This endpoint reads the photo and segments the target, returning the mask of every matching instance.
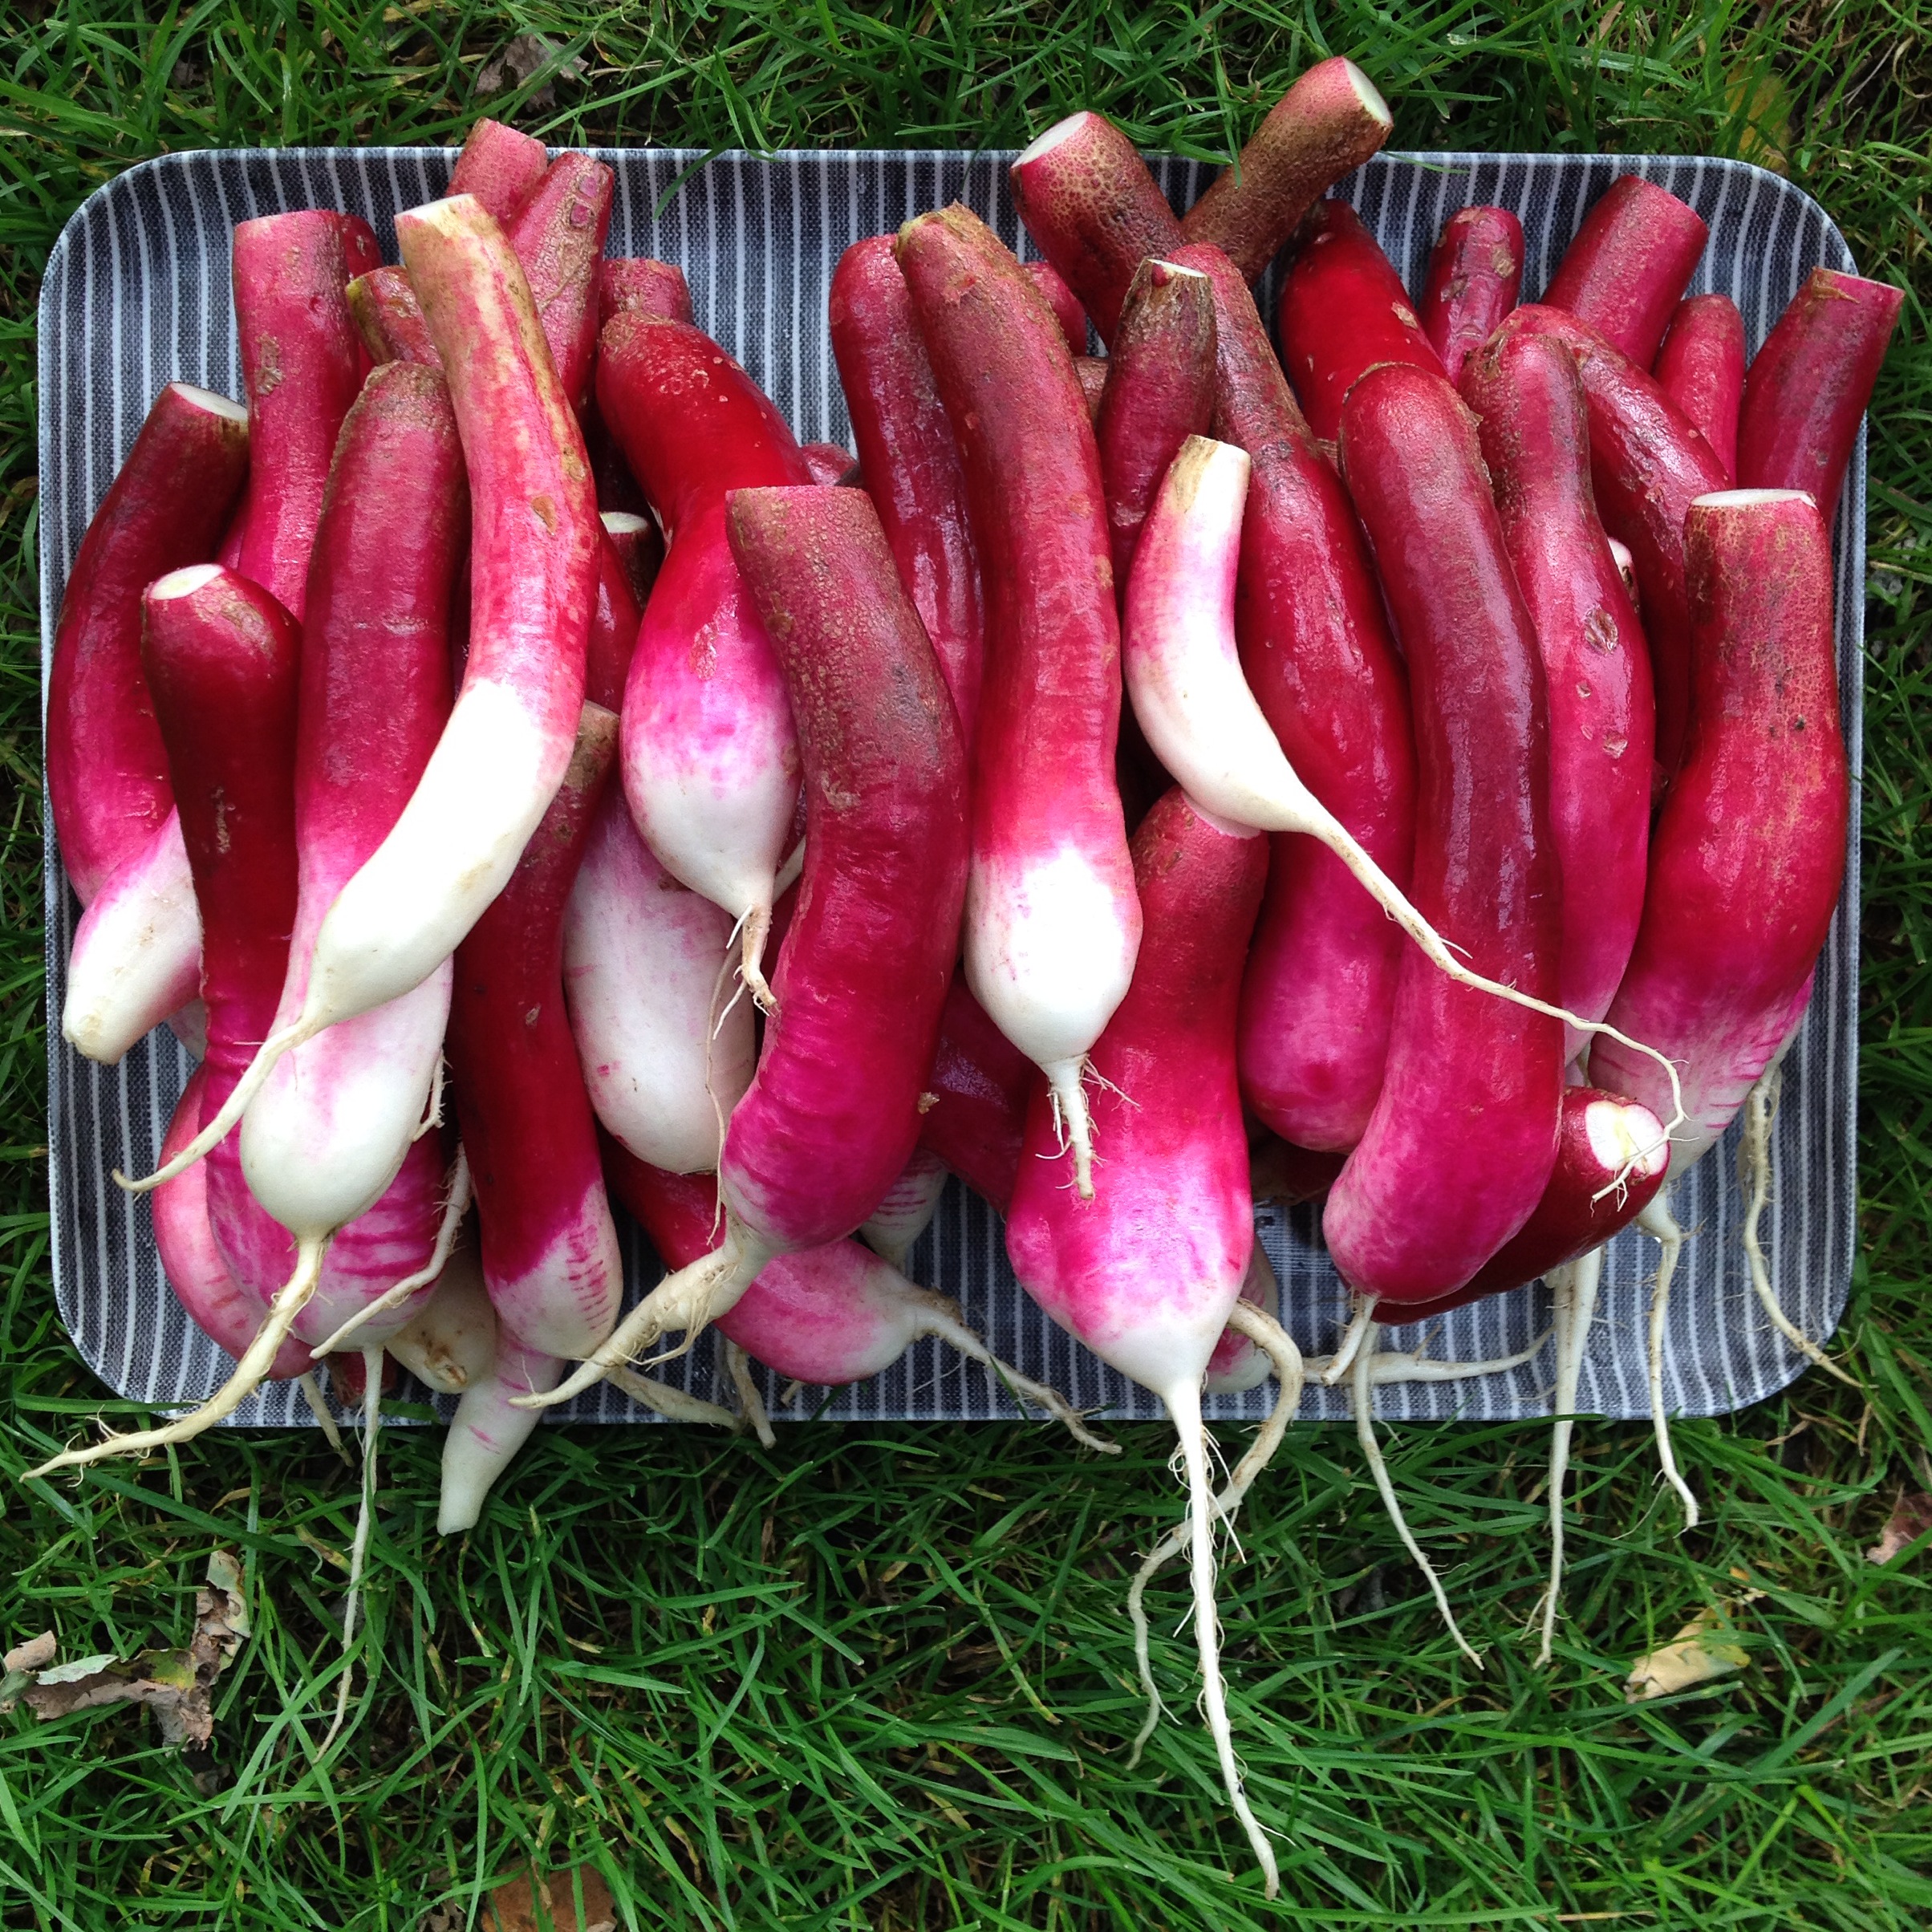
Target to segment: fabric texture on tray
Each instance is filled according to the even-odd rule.
[[[241,219],[302,206],[338,207],[369,217],[392,260],[394,213],[442,193],[454,151],[374,148],[178,154],[138,165],[99,189],[75,213],[49,262],[39,311],[41,560],[44,650],[79,540],[159,387],[178,377],[234,396],[241,386],[229,286],[229,231]],[[849,443],[849,425],[826,337],[825,290],[844,246],[947,201],[964,200],[1025,255],[1001,153],[854,152],[749,156],[603,150],[618,178],[609,252],[664,258],[686,270],[698,323],[747,365],[804,440]],[[145,1208],[110,1177],[150,1169],[189,1063],[164,1029],[110,1070],[85,1061],[59,1039],[49,1029],[54,1275],[60,1312],[88,1365],[117,1393],[156,1405],[197,1401],[224,1379],[229,1359],[195,1329],[161,1281]],[[1495,202],[1518,213],[1526,233],[1525,298],[1541,290],[1585,210],[1617,173],[1637,172],[1690,201],[1712,229],[1691,289],[1732,295],[1754,350],[1812,267],[1853,268],[1845,242],[1815,202],[1780,178],[1744,164],[1690,158],[1450,155],[1378,156],[1342,187],[1411,287],[1418,286],[1440,223],[1459,206]],[[1804,1028],[1788,1058],[1766,1228],[1774,1281],[1785,1309],[1815,1339],[1829,1334],[1848,1296],[1854,1241],[1857,949],[1865,466],[1862,435],[1835,526],[1839,672],[1854,788],[1846,881]],[[1664,1394],[1674,1413],[1722,1414],[1774,1394],[1804,1366],[1762,1317],[1745,1273],[1734,1130],[1675,1191],[1675,1213],[1691,1234],[1674,1291]],[[1006,1264],[997,1217],[955,1183],[907,1272],[960,1301],[997,1354],[1086,1406],[1120,1418],[1159,1416],[1161,1405],[1074,1344],[1023,1297]],[[808,1390],[774,1415],[856,1420],[1001,1418],[1019,1411],[982,1371],[928,1341],[874,1382],[847,1390]],[[1624,1418],[1646,1414],[1642,1336],[1655,1245],[1628,1232],[1611,1246],[1580,1388],[1581,1410]],[[1282,1285],[1284,1318],[1306,1350],[1329,1347],[1345,1310],[1310,1210],[1262,1211],[1259,1227]],[[1518,1371],[1458,1385],[1395,1386],[1379,1391],[1378,1412],[1395,1419],[1546,1415],[1552,1372],[1548,1352]],[[1467,1360],[1512,1353],[1548,1325],[1548,1297],[1540,1285],[1451,1313],[1430,1326],[1431,1353]],[[50,1009],[58,1016],[77,911],[49,833],[46,875]],[[302,1424],[310,1419],[291,1385],[271,1385],[241,1406],[235,1424]],[[653,1419],[607,1384],[559,1412],[566,1419],[615,1423]],[[660,1374],[709,1396],[721,1379],[710,1337]],[[1151,165],[1171,201],[1187,207],[1212,177],[1205,164],[1161,157]],[[648,1247],[620,1213],[631,1297],[657,1276]],[[1273,1386],[1207,1402],[1210,1418],[1258,1417],[1272,1402]],[[1346,1414],[1342,1394],[1311,1388],[1301,1414],[1317,1420]],[[1420,1346],[1421,1329],[1394,1330],[1390,1346]],[[1272,317],[1276,274],[1257,292]]]

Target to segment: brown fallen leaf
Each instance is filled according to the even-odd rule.
[[[579,79],[589,71],[581,56],[564,57],[563,50],[542,34],[530,33],[515,36],[503,45],[478,71],[475,90],[478,97],[491,95],[526,83],[548,69],[548,78],[530,94],[523,105],[541,112],[554,105],[556,79]]]
[[[558,1932],[615,1932],[617,1920],[614,1902],[606,1882],[594,1867],[585,1865],[576,1870],[551,1873],[545,1883],[550,1921]],[[505,1882],[492,1893],[485,1922],[486,1932],[542,1932],[545,1922],[538,1917],[532,1878],[526,1874]],[[581,1882],[584,1916],[576,1914],[574,1880]]]
[[[1739,67],[1726,78],[1726,108],[1739,123],[1736,148],[1738,158],[1784,175],[1788,174],[1788,152],[1792,140],[1790,98],[1784,83],[1774,70],[1764,68],[1753,72]]]
[[[1865,1561],[1874,1565],[1885,1565],[1914,1541],[1932,1529],[1932,1495],[1902,1491],[1877,1543],[1865,1552]]]
[[[174,1747],[205,1747],[213,1733],[211,1695],[214,1682],[246,1638],[249,1624],[239,1567],[230,1553],[217,1550],[209,1559],[207,1585],[197,1592],[196,1626],[189,1645],[185,1649],[146,1650],[124,1662],[108,1653],[54,1666],[55,1641],[51,1631],[6,1654],[6,1682],[0,1683],[0,1711],[22,1701],[43,1720],[123,1701],[144,1704],[154,1711],[164,1742]]]
[[[1747,1666],[1749,1655],[1731,1638],[1734,1629],[1727,1608],[1714,1605],[1700,1611],[1669,1643],[1635,1660],[1626,1682],[1626,1703],[1646,1701],[1684,1690]]]

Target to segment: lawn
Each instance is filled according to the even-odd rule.
[[[17,5],[0,43],[0,1638],[56,1629],[67,1657],[185,1642],[210,1550],[240,1557],[254,1634],[221,1686],[211,1750],[181,1757],[132,1711],[0,1718],[0,1926],[373,1929],[478,1924],[491,1886],[530,1867],[605,1884],[631,1927],[1632,1926],[1907,1928],[1932,1917],[1932,1597],[1923,1548],[1882,1569],[1865,1560],[1900,1492],[1932,1489],[1932,1314],[1926,1303],[1932,1164],[1932,47],[1918,0],[1800,6],[1286,5],[717,4],[221,0],[166,7]],[[1873,415],[1868,630],[1861,1261],[1839,1350],[1861,1390],[1809,1374],[1775,1403],[1677,1433],[1707,1523],[1680,1538],[1642,1426],[1583,1429],[1569,1604],[1552,1670],[1529,1668],[1544,1553],[1540,1428],[1408,1428],[1389,1443],[1394,1469],[1488,1667],[1459,1658],[1386,1523],[1348,1431],[1299,1430],[1252,1501],[1222,1587],[1232,1702],[1252,1798],[1282,1838],[1283,1898],[1266,1906],[1184,1695],[1136,1772],[1125,1578],[1176,1512],[1164,1430],[1137,1427],[1109,1463],[1044,1427],[820,1427],[786,1432],[776,1455],[676,1430],[542,1434],[466,1540],[433,1536],[437,1443],[420,1430],[386,1438],[371,1583],[346,1737],[318,1757],[335,1696],[355,1478],[306,1435],[212,1435],[177,1458],[22,1488],[14,1479],[101,1406],[54,1313],[47,1256],[34,416],[34,306],[46,254],[75,205],[120,168],[194,146],[452,141],[485,108],[554,140],[708,146],[1015,145],[1078,105],[1104,109],[1147,148],[1224,156],[1295,72],[1325,51],[1362,61],[1397,109],[1396,148],[1707,152],[1777,162],[1827,207],[1868,272],[1911,291]],[[1631,1660],[1717,1604],[1731,1605],[1746,1667],[1673,1699],[1626,1705]],[[1178,1585],[1157,1590],[1157,1666],[1185,1682]],[[493,56],[523,33],[548,34],[558,56],[521,84]]]

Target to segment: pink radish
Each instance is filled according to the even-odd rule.
[[[586,700],[615,713],[619,709],[639,628],[642,608],[633,589],[631,564],[606,522],[610,513],[600,513],[597,583],[586,645]]]
[[[598,313],[600,329],[619,314],[639,313],[692,325],[694,319],[689,292],[684,271],[674,265],[646,258],[603,260],[598,269]]]
[[[1588,212],[1540,299],[1544,305],[1568,312],[1589,326],[1639,369],[1648,370],[1707,241],[1708,226],[1688,205],[1664,189],[1633,174],[1619,177]]]
[[[828,487],[838,485],[853,468],[854,461],[850,453],[838,444],[821,442],[802,445],[801,452],[814,482]]]
[[[732,1113],[719,1171],[726,1237],[717,1252],[662,1282],[551,1398],[560,1401],[672,1328],[694,1332],[730,1309],[773,1256],[840,1239],[863,1222],[906,1164],[919,1134],[919,1104],[956,948],[966,869],[965,764],[955,716],[930,646],[901,587],[876,514],[862,492],[808,487],[736,491],[729,514],[733,553],[781,664],[798,725],[809,815],[799,903],[778,960],[777,995],[756,1076]]]
[[[1213,1596],[1212,1488],[1199,1402],[1203,1375],[1240,1297],[1255,1235],[1234,1064],[1234,1025],[1241,967],[1261,895],[1268,854],[1261,838],[1202,815],[1177,789],[1153,809],[1134,838],[1135,879],[1147,923],[1131,987],[1094,1048],[1096,1131],[1108,1152],[1094,1172],[1090,1199],[1071,1185],[1075,1164],[1060,1140],[1049,1082],[1037,1082],[1007,1231],[1008,1252],[1023,1286],[1053,1319],[1110,1364],[1161,1396],[1173,1421],[1187,1471],[1196,1638],[1204,1684],[1203,1703],[1229,1796],[1273,1893],[1277,1882],[1273,1851],[1243,1796],[1225,1706]]]
[[[1021,265],[1053,311],[1071,354],[1077,357],[1085,355],[1088,344],[1088,323],[1078,299],[1051,263],[1045,261],[1030,261]]]
[[[1025,1111],[1034,1075],[1032,1063],[1009,1042],[973,996],[962,972],[955,974],[943,1010],[939,1044],[926,1085],[934,1100],[922,1117],[920,1143],[1002,1215],[1007,1211],[1020,1158]]]
[[[749,599],[725,536],[725,497],[738,487],[810,483],[810,473],[789,430],[743,370],[708,339],[688,326],[643,316],[619,316],[606,328],[598,370],[599,410],[664,526],[670,547],[646,610],[623,703],[624,790],[641,834],[672,875],[728,911],[742,924],[744,977],[761,1004],[770,996],[761,967],[778,867],[789,847],[798,787],[798,748],[782,676]]]
[[[448,196],[471,195],[500,223],[506,224],[546,172],[550,163],[545,144],[488,117],[479,119],[472,127],[454,167],[447,193]]]
[[[1074,367],[1090,426],[1097,426],[1109,371],[1107,357],[1082,355],[1074,358]]]
[[[367,354],[377,366],[399,360],[440,367],[435,345],[406,272],[398,267],[379,267],[350,282],[345,292],[350,314]]]
[[[984,602],[959,448],[937,388],[904,281],[894,257],[894,237],[882,235],[854,243],[840,258],[829,294],[830,331],[867,492],[874,501],[906,591],[915,606],[939,659],[969,753],[975,740],[984,650]]]
[[[1654,373],[1664,392],[1705,438],[1728,481],[1735,476],[1740,408],[1745,380],[1745,343],[1743,319],[1735,303],[1721,293],[1689,297],[1679,303],[1655,360]]]
[[[633,600],[640,614],[647,601],[664,558],[664,542],[656,524],[647,514],[607,509],[599,513],[611,546],[621,566]]]
[[[1127,988],[1141,927],[1112,757],[1119,723],[1118,636],[1098,452],[1063,341],[1048,309],[1017,262],[978,218],[957,205],[907,224],[897,254],[964,463],[970,515],[986,588],[988,656],[973,769],[972,860],[966,913],[965,967],[974,994],[1009,1038],[1047,1073],[1075,1156],[1076,1186],[1090,1193],[1093,1150],[1082,1082],[1086,1053]]]
[[[1353,63],[1338,56],[1320,62],[1303,74],[1270,112],[1243,148],[1237,164],[1223,171],[1183,219],[1187,241],[1218,247],[1228,256],[1248,282],[1256,280],[1319,196],[1382,148],[1394,125],[1386,103],[1366,74]]]
[[[1522,226],[1516,214],[1500,208],[1476,205],[1459,209],[1445,222],[1429,262],[1423,294],[1417,306],[1423,331],[1451,380],[1459,380],[1467,357],[1480,347],[1518,300],[1524,252]]]
[[[566,397],[580,418],[589,406],[599,329],[599,270],[611,219],[615,177],[609,166],[579,151],[569,151],[554,160],[502,225],[521,264]]]
[[[932,1222],[950,1173],[939,1156],[923,1147],[917,1148],[859,1230],[862,1240],[895,1268],[903,1271],[911,1248]]]

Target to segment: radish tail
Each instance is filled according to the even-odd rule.
[[[1270,1358],[1281,1385],[1277,1397],[1251,1447],[1238,1463],[1213,1506],[1217,1519],[1230,1528],[1248,1489],[1272,1461],[1301,1402],[1305,1382],[1304,1364],[1297,1346],[1277,1321],[1250,1302],[1239,1301],[1228,1321]],[[1144,1561],[1130,1586],[1127,1608],[1133,1630],[1137,1669],[1149,1709],[1131,1748],[1126,1769],[1136,1768],[1146,1743],[1157,1726],[1163,1708],[1152,1674],[1149,1650],[1149,1628],[1144,1606],[1145,1591],[1155,1573],[1187,1544],[1191,1533],[1191,1512],[1179,1527],[1163,1536]]]
[[[1393,1352],[1378,1350],[1372,1359],[1370,1377],[1373,1387],[1414,1382],[1444,1383],[1507,1372],[1531,1362],[1550,1339],[1552,1331],[1546,1329],[1523,1349],[1508,1356],[1471,1362],[1428,1358],[1422,1351]],[[1313,1358],[1306,1363],[1307,1374],[1325,1381],[1333,1358]]]
[[[1685,1236],[1670,1213],[1663,1192],[1658,1194],[1638,1216],[1637,1225],[1660,1242],[1659,1267],[1651,1298],[1647,1336],[1647,1374],[1654,1430],[1662,1474],[1682,1500],[1686,1530],[1697,1527],[1701,1514],[1696,1498],[1678,1471],[1662,1399],[1662,1360],[1666,1325],[1671,1283]]]
[[[330,1236],[300,1243],[294,1273],[270,1302],[260,1329],[227,1382],[198,1409],[160,1428],[108,1437],[88,1448],[69,1451],[25,1473],[22,1480],[43,1477],[62,1468],[80,1467],[112,1457],[138,1455],[193,1439],[228,1416],[262,1383],[301,1311],[315,1293]]]
[[[1358,1439],[1372,1476],[1390,1520],[1406,1551],[1422,1573],[1447,1628],[1460,1650],[1477,1669],[1483,1668],[1483,1661],[1460,1632],[1441,1581],[1408,1528],[1374,1434],[1371,1367],[1377,1349],[1378,1326],[1372,1319],[1366,1323],[1361,1341],[1354,1355],[1351,1374],[1351,1406]]]
[[[777,1441],[762,1397],[750,1372],[750,1359],[745,1350],[734,1342],[726,1341],[724,1351],[725,1363],[738,1398],[744,1423],[753,1430],[764,1448],[774,1451]]]
[[[380,1346],[362,1350],[366,1380],[363,1402],[363,1478],[358,1516],[352,1544],[343,1622],[343,1666],[333,1719],[316,1752],[317,1760],[325,1757],[346,1721],[352,1678],[352,1653],[368,1547],[373,1524],[380,1414],[383,1351]]]
[[[1594,1313],[1601,1277],[1602,1252],[1601,1246],[1571,1263],[1550,1271],[1548,1279],[1554,1293],[1557,1360],[1552,1407],[1554,1419],[1548,1482],[1551,1532],[1551,1569],[1543,1612],[1537,1668],[1550,1664],[1565,1555],[1565,1487],[1573,1432],[1576,1400],[1585,1346]]]
[[[1215,1600],[1214,1496],[1208,1475],[1206,1439],[1197,1386],[1187,1382],[1164,1393],[1180,1443],[1189,1488],[1191,1569],[1197,1646],[1203,1682],[1202,1700],[1206,1722],[1215,1743],[1229,1800],[1264,1874],[1264,1896],[1272,1900],[1279,1889],[1279,1872],[1273,1850],[1246,1799],[1234,1750],[1220,1658],[1220,1630]]]
[[[407,1276],[349,1318],[339,1328],[311,1350],[312,1358],[319,1360],[334,1352],[355,1332],[370,1320],[407,1302],[410,1297],[441,1275],[472,1199],[471,1179],[466,1156],[460,1144],[448,1176],[448,1191],[437,1237],[430,1258],[422,1268]]]
[[[1325,1386],[1336,1386],[1351,1368],[1372,1325],[1377,1297],[1353,1295],[1351,1317],[1334,1351],[1321,1370],[1320,1378]]]
[[[1082,1199],[1093,1199],[1091,1121],[1083,1084],[1088,1062],[1082,1057],[1048,1063],[1042,1067],[1049,1082],[1055,1116],[1063,1147],[1070,1146],[1074,1155],[1076,1187]]]
[[[621,1366],[610,1370],[607,1378],[619,1389],[668,1421],[723,1427],[731,1433],[741,1433],[746,1425],[744,1417],[664,1382],[639,1375],[628,1367]]]
[[[992,1353],[981,1338],[961,1320],[956,1304],[937,1295],[918,1290],[915,1334],[942,1339],[960,1354],[981,1365],[1005,1386],[1017,1402],[1034,1403],[1059,1421],[1082,1444],[1108,1455],[1119,1455],[1120,1446],[1093,1434],[1086,1428],[1081,1413],[1055,1390],[1024,1375]]]
[[[741,919],[741,979],[761,1011],[769,1015],[776,1013],[777,1002],[762,969],[762,960],[773,919],[773,906],[769,900],[750,907]]]
[[[296,1385],[329,1447],[351,1467],[355,1467],[342,1440],[341,1434],[315,1374],[313,1370],[296,1378]]]
[[[1787,1341],[1816,1365],[1851,1387],[1861,1387],[1856,1378],[1829,1358],[1820,1346],[1807,1337],[1785,1314],[1773,1289],[1759,1233],[1762,1212],[1768,1203],[1771,1183],[1770,1143],[1781,1094],[1782,1063],[1776,1061],[1751,1090],[1744,1108],[1744,1126],[1739,1156],[1740,1179],[1749,1202],[1743,1234],[1753,1289],[1767,1317]]]

